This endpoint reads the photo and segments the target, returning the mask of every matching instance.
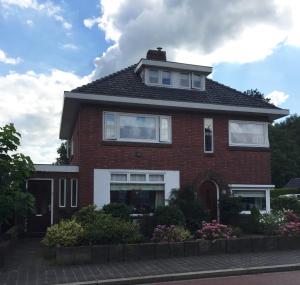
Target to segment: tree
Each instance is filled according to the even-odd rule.
[[[28,179],[34,170],[34,166],[30,158],[21,153],[17,153],[17,150],[20,144],[21,135],[16,130],[13,124],[10,124],[0,127],[0,202],[0,232],[3,224],[8,224],[14,222],[16,222],[19,217],[25,217],[34,212],[34,198],[30,193],[24,192],[27,177]]]
[[[56,159],[56,165],[67,165],[69,164],[68,151],[68,145],[67,141],[63,142],[62,142],[60,146],[57,150],[58,155],[59,155]]]
[[[268,103],[270,103],[270,99],[265,97],[264,94],[257,89],[250,89],[245,91],[244,90],[244,94],[248,96],[250,96],[257,99],[260,99]]]

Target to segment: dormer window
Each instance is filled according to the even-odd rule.
[[[188,73],[179,73],[179,81],[180,87],[189,88],[190,86],[190,74]]]
[[[165,85],[171,85],[171,72],[167,71],[162,71],[162,84]]]
[[[159,70],[153,69],[149,69],[149,83],[154,84],[159,84]]]
[[[199,89],[201,89],[201,76],[197,74],[194,74],[193,72],[192,77],[192,88]]]

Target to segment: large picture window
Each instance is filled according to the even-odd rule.
[[[266,209],[266,192],[257,190],[255,191],[237,190],[233,190],[232,192],[234,197],[240,197],[242,204],[242,211],[251,211],[251,209],[255,207],[256,208],[261,211],[265,211]]]
[[[129,114],[122,113],[108,112],[104,112],[104,127],[104,139],[107,140],[132,141],[141,142],[168,143],[172,142],[171,141],[171,117],[167,116],[151,115]]]
[[[229,146],[237,146],[260,147],[269,147],[268,132],[268,122],[261,122],[241,121],[229,121]]]

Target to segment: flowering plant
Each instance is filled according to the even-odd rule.
[[[290,221],[292,222],[289,222],[280,226],[279,231],[278,230],[279,235],[289,237],[299,237],[300,235],[300,222],[296,222]]]
[[[154,230],[153,235],[151,240],[155,242],[160,242],[158,243],[167,242],[178,242],[183,241],[189,238],[190,237],[190,233],[182,227],[173,225],[168,226],[166,225],[158,225]]]
[[[299,218],[298,217],[293,211],[289,210],[288,210],[284,212],[284,218],[286,222],[299,222]]]
[[[228,239],[232,237],[234,237],[233,232],[231,227],[226,225],[220,224],[215,220],[214,219],[211,223],[203,222],[203,226],[202,229],[201,229],[196,232],[196,236],[200,238],[200,239],[204,239],[213,241],[219,239]]]

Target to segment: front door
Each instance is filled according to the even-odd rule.
[[[47,227],[51,225],[51,196],[52,180],[40,180],[28,180],[28,190],[35,198],[35,204],[36,210],[35,214],[28,218],[27,227],[27,232],[38,233],[42,233],[47,231]]]
[[[198,191],[198,198],[202,203],[204,208],[209,214],[211,219],[217,219],[217,190],[216,186],[213,182],[209,181],[205,181],[200,187]]]

